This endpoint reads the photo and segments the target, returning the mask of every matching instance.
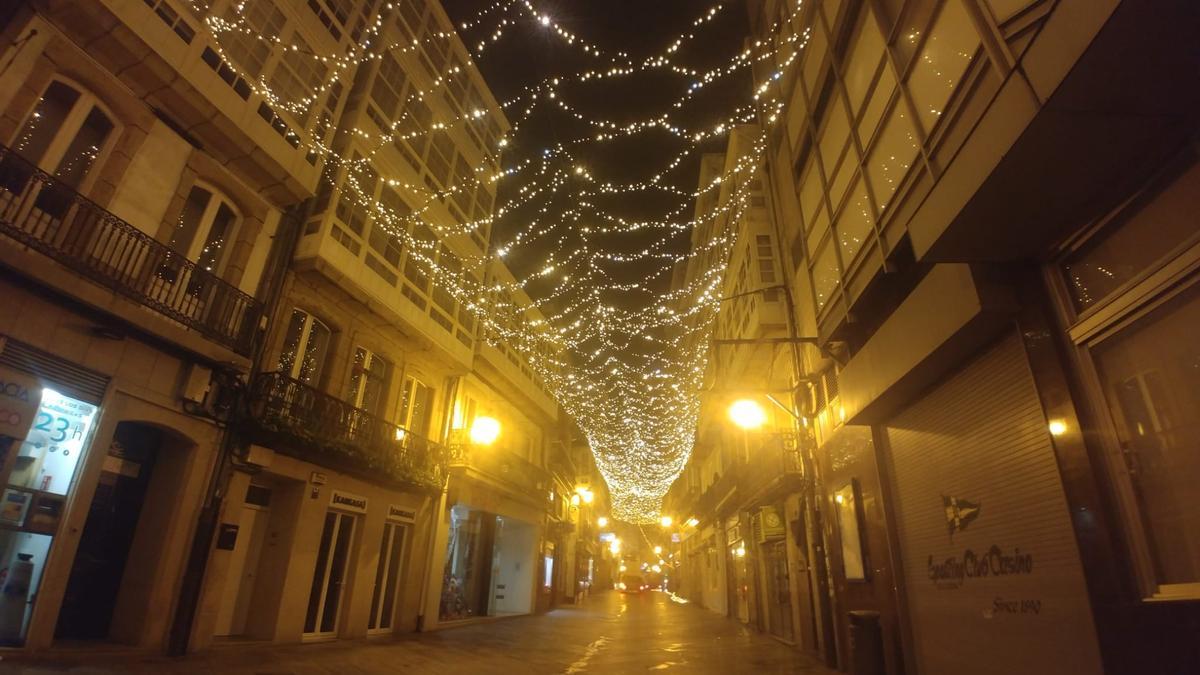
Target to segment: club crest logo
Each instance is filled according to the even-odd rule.
[[[982,504],[951,496],[942,496],[948,532],[952,542],[955,533],[963,531],[979,516]]]

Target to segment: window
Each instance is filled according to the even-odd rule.
[[[252,78],[259,78],[263,76],[266,64],[271,55],[273,43],[263,38],[263,36],[280,36],[286,23],[286,17],[271,0],[248,0],[239,7],[231,7],[225,18],[241,28],[219,33],[219,39],[223,50],[237,65],[244,73]]]
[[[920,146],[914,125],[905,113],[903,105],[895,105],[888,120],[885,124],[868,158],[867,171],[875,196],[879,201],[879,208],[882,212],[906,175],[918,155]]]
[[[429,429],[431,425],[431,414],[433,389],[416,378],[410,376],[405,379],[400,415],[398,424],[405,429],[421,436],[428,437]]]
[[[355,351],[351,369],[347,401],[356,407],[375,414],[379,413],[386,395],[386,386],[390,370],[390,364],[380,356],[363,347],[358,347]]]
[[[299,309],[294,309],[286,331],[278,366],[278,371],[289,377],[311,386],[318,386],[325,364],[331,336],[331,331],[325,324],[311,315]]]
[[[1094,306],[1126,284],[1136,279],[1171,251],[1196,236],[1196,209],[1200,207],[1200,169],[1193,168],[1154,199],[1127,216],[1121,216],[1119,222],[1110,223],[1099,236],[1094,237],[1069,256],[1061,267],[1076,311],[1082,312]]]
[[[312,49],[297,33],[292,36],[293,49],[285,50],[271,78],[271,87],[282,103],[291,104],[288,111],[302,127],[307,126],[311,113],[315,107],[317,92],[323,84],[328,75],[328,69],[314,53]]]
[[[238,219],[237,215],[228,201],[220,194],[196,184],[191,189],[176,223],[171,230],[168,245],[176,251],[197,262],[200,268],[217,275],[222,273]]]
[[[812,271],[814,290],[818,309],[823,308],[833,296],[840,283],[840,275],[834,247],[826,240],[822,251],[816,254],[816,263]]]
[[[16,136],[13,146],[15,152],[76,190],[81,190],[86,177],[111,138],[116,125],[99,106],[96,98],[57,79],[50,84]],[[0,185],[14,192],[22,192],[29,177],[29,171],[7,161],[0,165]],[[40,198],[37,206],[44,208],[50,205]]]
[[[421,21],[425,8],[425,4],[424,0],[402,0],[399,4],[399,11],[396,17],[397,23],[402,29],[405,34],[411,39],[415,39],[420,31]]]
[[[338,219],[359,237],[364,236],[371,210],[375,203],[375,194],[379,181],[379,174],[356,152],[343,184],[335,210]]]
[[[1058,268],[1064,276],[1065,311],[1075,323],[1070,330],[1083,356],[1084,381],[1097,409],[1108,412],[1100,421],[1100,433],[1088,435],[1102,448],[1114,492],[1124,518],[1134,571],[1144,598],[1200,598],[1200,428],[1194,412],[1200,407],[1200,346],[1195,339],[1195,327],[1200,324],[1200,281],[1194,273],[1183,275],[1177,270],[1195,269],[1200,253],[1193,217],[1199,201],[1200,167],[1193,163],[1183,174],[1171,174],[1172,182],[1163,189],[1149,190],[1129,202],[1108,224],[1068,255]]]
[[[433,132],[430,147],[427,158],[427,166],[439,184],[446,186],[450,175],[451,163],[455,154],[454,142],[445,130],[440,129]]]
[[[392,54],[384,54],[382,58],[370,92],[371,100],[379,109],[388,122],[394,120],[398,110],[406,82],[405,74],[398,60]]]
[[[1200,284],[1186,291],[1097,346],[1092,352],[1103,393],[1115,426],[1125,466],[1142,523],[1156,581],[1160,585],[1195,584],[1200,589],[1200,425],[1194,413],[1200,408],[1200,344],[1194,338],[1195,328],[1200,325]]]
[[[873,233],[874,220],[871,203],[866,193],[865,185],[860,177],[851,192],[851,197],[843,209],[836,227],[838,240],[842,250],[842,260],[849,268],[857,254]]]
[[[953,92],[979,46],[980,40],[962,0],[952,0],[945,3],[916,59],[908,83],[919,117],[927,134],[934,128]]]

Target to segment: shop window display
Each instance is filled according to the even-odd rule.
[[[43,568],[49,553],[62,511],[98,411],[98,407],[45,388],[31,427],[26,438],[19,442],[9,439],[3,469],[6,487],[0,500],[0,645],[18,646],[24,643]]]

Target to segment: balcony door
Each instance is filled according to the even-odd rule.
[[[350,559],[354,532],[357,520],[356,516],[329,510],[326,515],[313,574],[304,627],[304,638],[309,639],[331,639],[336,637]]]
[[[76,192],[82,191],[93,168],[114,137],[115,123],[96,98],[82,89],[60,80],[54,80],[49,85],[12,142],[12,150],[16,156],[6,154],[0,162],[0,217],[9,223],[21,223],[21,228],[34,237],[53,239],[61,229],[61,222],[72,204]],[[55,182],[34,178],[33,165],[55,178]]]
[[[376,633],[392,632],[395,609],[399,586],[399,581],[406,528],[396,523],[387,522],[384,526],[374,584],[368,627],[368,631]]]
[[[225,268],[234,233],[239,217],[231,202],[218,192],[200,185],[194,185],[190,190],[181,212],[169,232],[168,246],[172,252],[165,258],[152,279],[151,296],[190,316],[197,317],[211,304],[212,289],[219,284]]]
[[[346,400],[354,406],[377,415],[382,408],[387,387],[387,381],[390,370],[390,364],[377,354],[363,347],[356,347],[351,370],[349,388]]]
[[[188,260],[195,261],[200,270],[218,276],[224,272],[235,229],[239,221],[239,216],[231,201],[218,191],[202,185],[194,185],[190,190],[179,217],[170,232],[169,246],[175,251],[185,255]]]
[[[432,388],[413,377],[407,377],[405,382],[402,406],[399,424],[406,429],[418,435],[428,438],[431,422]]]
[[[319,386],[330,343],[331,331],[328,326],[310,314],[299,309],[294,309],[288,324],[278,365],[278,370],[287,377],[313,387]]]

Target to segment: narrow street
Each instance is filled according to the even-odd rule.
[[[653,591],[633,596],[604,591],[581,606],[555,610],[545,615],[516,618],[394,639],[336,642],[323,644],[229,648],[218,647],[200,655],[177,661],[158,656],[147,658],[62,652],[45,662],[0,663],[0,673],[35,675],[51,673],[206,673],[272,675],[363,674],[408,672],[426,674],[518,674],[675,672],[684,673],[834,673],[787,646],[701,608],[672,601],[669,595]]]

